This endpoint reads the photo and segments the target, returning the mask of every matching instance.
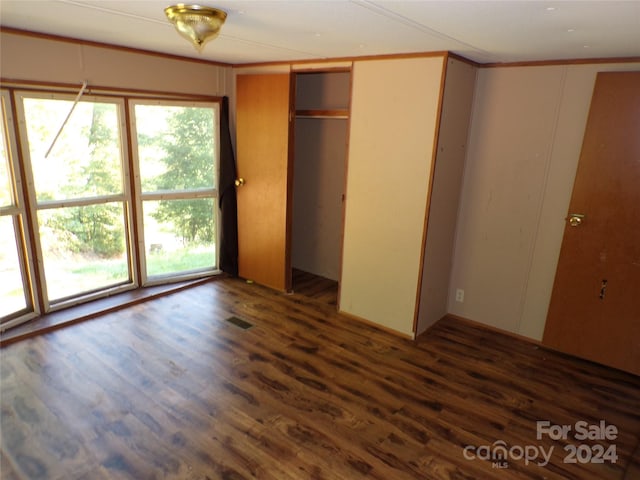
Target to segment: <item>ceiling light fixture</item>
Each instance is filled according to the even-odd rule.
[[[167,17],[174,25],[176,29],[180,34],[191,42],[198,51],[201,51],[205,43],[217,37],[222,26],[226,19],[227,15],[224,11],[214,8],[197,5],[193,5],[177,4],[166,8],[164,10]]]

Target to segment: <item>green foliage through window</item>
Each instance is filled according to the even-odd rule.
[[[143,159],[141,165],[143,187],[145,191],[187,191],[214,187],[216,182],[214,132],[214,111],[210,108],[188,107],[175,107],[151,105],[136,105],[136,115],[148,120],[146,126],[139,122],[138,132],[139,148],[147,152],[161,153],[157,159],[152,157],[151,153],[142,153]],[[172,223],[185,244],[210,243],[214,237],[215,225],[213,218],[214,202],[161,200],[152,215],[160,223]],[[155,125],[150,125],[152,117],[156,119]],[[159,118],[165,118],[164,124],[160,125]],[[155,159],[160,165],[152,166]]]

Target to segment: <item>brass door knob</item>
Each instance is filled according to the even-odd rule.
[[[570,214],[567,218],[571,227],[576,227],[580,226],[583,222],[585,215],[581,214]]]
[[[244,186],[245,182],[246,181],[242,178],[237,178],[235,181],[236,188],[237,187],[239,187]]]

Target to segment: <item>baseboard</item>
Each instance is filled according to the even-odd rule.
[[[466,324],[511,337],[540,347],[544,347],[550,350],[554,350],[554,349],[544,344],[540,341],[535,339],[493,326],[477,321],[453,314],[447,314],[442,318],[449,318]],[[428,328],[422,335],[428,332],[431,328],[437,324],[437,322]]]
[[[371,326],[390,334],[399,337],[406,339],[412,340],[416,339],[414,334],[407,334],[383,325],[377,323],[362,317],[346,312],[342,310],[338,310],[339,314],[351,320]]]

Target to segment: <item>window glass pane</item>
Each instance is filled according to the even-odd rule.
[[[122,193],[123,189],[119,128],[118,108],[116,104],[86,102],[79,102],[76,107],[47,158],[44,157],[73,105],[73,101],[46,99],[24,98],[24,106],[29,146],[36,191],[38,201],[57,199],[69,199]]]
[[[210,108],[146,105],[136,105],[135,109],[137,138],[142,190],[148,192],[163,190],[191,190],[201,188],[213,188],[216,183],[214,137],[214,110]]]
[[[6,135],[5,130],[2,125],[0,128],[1,135],[0,152],[0,206],[8,206],[13,205],[12,192],[10,177],[8,149],[6,139]]]
[[[43,210],[38,212],[39,227],[49,300],[56,300],[129,281],[128,263],[125,245],[125,230],[123,204],[118,202],[80,207],[73,207]]]
[[[147,274],[150,276],[184,272],[201,269],[213,269],[216,265],[215,227],[216,223],[215,218],[214,200],[210,198],[200,199],[149,201],[143,203],[144,215],[145,243],[147,264]]]
[[[11,216],[2,216],[0,219],[0,318],[24,309],[27,307],[24,290],[16,241],[14,225],[14,218]]]

